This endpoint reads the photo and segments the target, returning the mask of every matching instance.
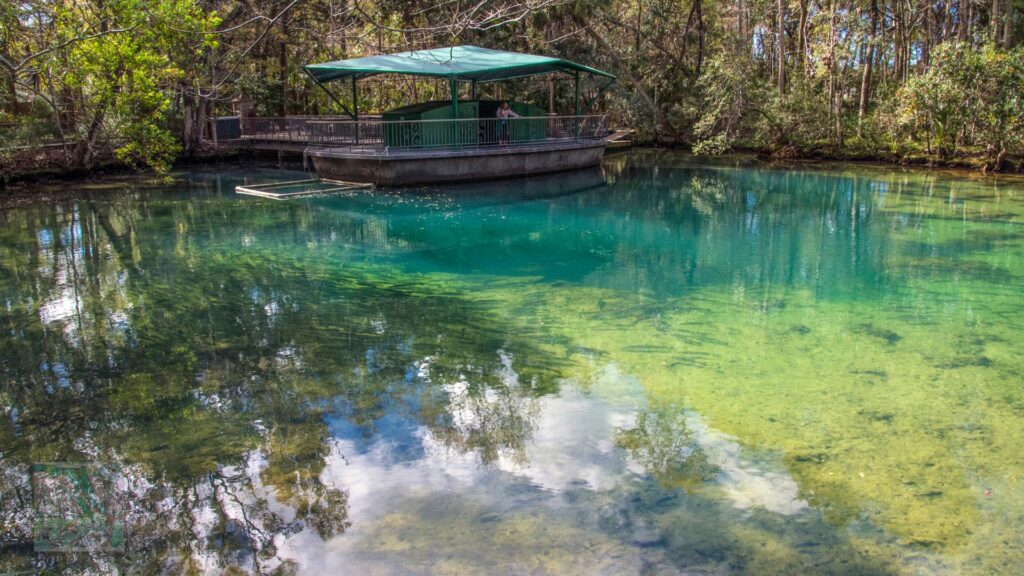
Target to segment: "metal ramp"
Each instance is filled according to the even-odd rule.
[[[607,148],[615,149],[616,148],[627,148],[632,146],[632,141],[628,138],[636,131],[631,129],[625,129],[623,130],[617,130],[604,137],[604,141]]]
[[[236,186],[235,193],[274,199],[285,199],[332,194],[372,188],[373,184],[338,181],[326,179],[313,178],[309,179],[273,183]]]

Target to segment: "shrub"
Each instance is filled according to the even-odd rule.
[[[1001,51],[990,44],[980,49],[973,49],[965,43],[952,42],[942,44],[935,49],[930,67],[925,74],[911,78],[894,96],[896,138],[923,141],[928,152],[947,159],[968,147],[983,153],[997,170],[1007,154],[1021,152],[1024,139],[1024,49]]]

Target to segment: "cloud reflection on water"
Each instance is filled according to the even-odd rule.
[[[308,531],[291,537],[281,548],[282,557],[296,559],[304,572],[313,573],[335,566],[383,569],[387,573],[433,566],[445,555],[424,545],[424,540],[403,542],[402,530],[393,525],[415,526],[426,535],[455,528],[440,526],[454,516],[470,519],[469,537],[477,539],[483,548],[480,553],[496,561],[507,558],[508,549],[486,549],[485,543],[502,541],[499,532],[513,530],[507,523],[529,517],[583,547],[589,539],[607,546],[619,536],[631,554],[619,555],[613,564],[597,563],[605,568],[628,569],[638,560],[645,541],[661,541],[649,520],[633,520],[628,534],[596,536],[572,507],[581,491],[621,498],[651,478],[644,465],[616,443],[617,435],[634,425],[643,406],[643,384],[609,364],[598,370],[589,388],[567,380],[557,394],[534,399],[538,403],[531,433],[521,455],[505,450],[489,463],[478,452],[453,449],[426,426],[398,426],[404,432],[376,435],[368,446],[351,437],[336,437],[321,478],[325,484],[348,490],[352,527],[340,537],[324,542]],[[775,462],[750,457],[734,440],[708,426],[697,413],[686,411],[682,420],[696,445],[716,471],[711,481],[697,489],[702,498],[719,499],[736,510],[762,510],[781,515],[794,515],[808,511],[807,503],[797,496],[797,483]],[[473,410],[454,414],[455,426],[475,427]],[[552,540],[546,550],[543,534],[534,534],[537,555],[547,555],[559,545]],[[455,406],[470,384],[458,381],[447,388]],[[518,378],[507,356],[505,383],[515,387]],[[379,542],[382,533],[396,534],[397,542]],[[534,566],[535,558],[525,557],[518,568]],[[419,375],[429,378],[429,362],[424,362]],[[637,524],[646,534],[637,544]],[[438,544],[436,534],[425,541]],[[417,444],[412,451],[405,443]],[[493,396],[489,402],[504,401]]]

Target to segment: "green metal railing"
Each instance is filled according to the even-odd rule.
[[[488,147],[512,147],[569,141],[600,140],[608,134],[606,117],[602,115],[581,115],[577,116],[545,116],[502,119],[490,118],[384,121],[377,116],[353,120],[345,118],[305,117],[273,118],[247,118],[242,121],[242,137],[270,141],[299,142],[318,147],[349,148],[367,152],[410,149],[452,149]]]

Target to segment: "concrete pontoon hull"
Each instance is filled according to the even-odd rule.
[[[526,146],[495,147],[454,150],[405,150],[387,153],[354,151],[347,149],[329,149],[310,150],[308,154],[311,158],[318,176],[322,178],[387,186],[418,184],[448,183],[521,177],[600,165],[605,147],[602,141],[548,143]]]

